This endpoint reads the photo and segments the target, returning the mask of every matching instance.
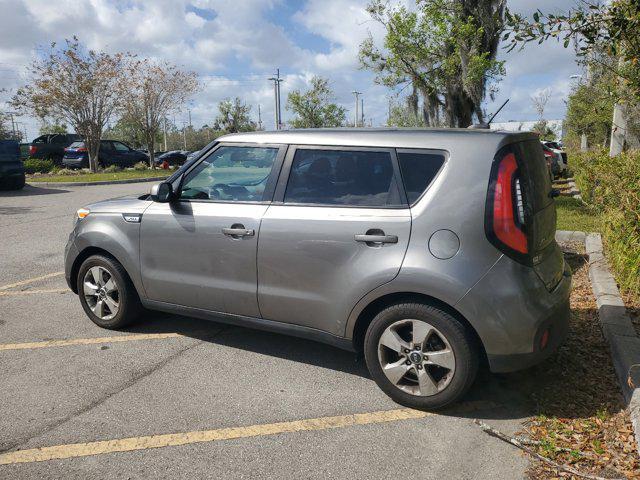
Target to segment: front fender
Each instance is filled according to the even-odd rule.
[[[75,238],[75,247],[81,256],[83,251],[89,248],[98,248],[108,253],[123,265],[140,296],[146,297],[140,274],[140,223],[133,223],[125,221],[122,213],[96,213],[92,213],[79,222]]]

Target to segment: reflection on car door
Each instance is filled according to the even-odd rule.
[[[150,300],[214,311],[254,317],[258,317],[256,260],[258,235],[261,221],[272,197],[276,179],[285,149],[279,146],[242,147],[223,145],[196,163],[186,174],[182,187],[180,200],[169,203],[154,203],[144,213],[141,223],[141,270],[145,291]]]
[[[391,280],[398,274],[407,248],[411,227],[411,219],[400,183],[394,154],[391,150],[298,148],[294,151],[291,147],[282,174],[290,170],[287,184],[280,180],[275,199],[263,218],[260,231],[258,257],[258,299],[262,316],[267,319],[307,326],[343,336],[346,320],[352,308],[368,292]]]

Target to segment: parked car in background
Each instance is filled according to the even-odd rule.
[[[25,173],[24,166],[20,157],[20,148],[19,143],[13,140],[0,140],[0,188],[5,189],[22,189],[25,184]]]
[[[565,162],[561,151],[553,148],[546,145],[546,142],[541,142],[542,147],[544,155],[551,158],[552,166],[551,164],[552,169],[553,179],[557,178],[566,177],[568,172],[567,166]]]
[[[472,384],[480,365],[486,361],[493,372],[508,372],[530,367],[551,355],[562,344],[568,329],[571,273],[555,240],[556,210],[538,136],[532,133],[477,130],[377,130],[320,129],[230,134],[219,138],[191,163],[151,189],[150,196],[134,196],[95,203],[80,209],[65,251],[65,277],[89,319],[103,328],[118,329],[137,319],[144,308],[258,328],[321,341],[349,350],[362,351],[372,378],[396,402],[417,409],[435,409],[459,400]]]
[[[554,162],[557,164],[556,169],[558,176],[566,178],[568,175],[568,158],[567,154],[560,146],[557,142],[549,141],[542,141],[543,149],[548,152],[552,153],[554,157]]]
[[[148,157],[143,153],[138,151],[119,141],[103,140],[100,142],[99,157],[99,163],[101,167],[106,167],[111,165],[115,165],[123,168],[130,167],[139,162],[148,162]],[[68,168],[89,168],[88,152],[84,142],[78,141],[66,148],[62,161],[63,165]]]
[[[200,153],[201,152],[199,149],[198,151],[194,151],[189,153],[186,158],[186,161],[191,161],[195,159]]]
[[[178,150],[174,151],[169,151],[155,157],[155,161],[156,165],[160,166],[166,161],[169,165],[174,166],[179,166],[183,164],[187,159],[189,152],[184,150]]]
[[[65,148],[69,146],[73,143],[82,140],[81,136],[74,134],[46,134],[38,137],[29,143],[28,154],[29,158],[49,159],[53,161],[55,165],[60,165],[65,152]]]

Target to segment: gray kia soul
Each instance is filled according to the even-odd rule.
[[[492,372],[514,371],[538,363],[556,350],[567,334],[571,273],[554,238],[556,215],[551,186],[540,143],[534,134],[468,130],[337,129],[242,133],[219,137],[196,159],[145,195],[104,201],[80,209],[66,248],[66,279],[90,319],[103,328],[119,328],[136,319],[144,309],[164,311],[304,337],[364,353],[369,372],[380,388],[398,403],[415,408],[434,409],[458,400],[473,382],[479,365],[486,360]]]

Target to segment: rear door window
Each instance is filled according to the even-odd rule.
[[[398,151],[397,154],[401,172],[409,204],[412,205],[419,199],[438,173],[445,161],[445,155],[441,152],[426,152],[404,151]]]
[[[284,198],[284,203],[378,207],[402,206],[403,204],[390,152],[344,150],[298,149],[295,154]]]

